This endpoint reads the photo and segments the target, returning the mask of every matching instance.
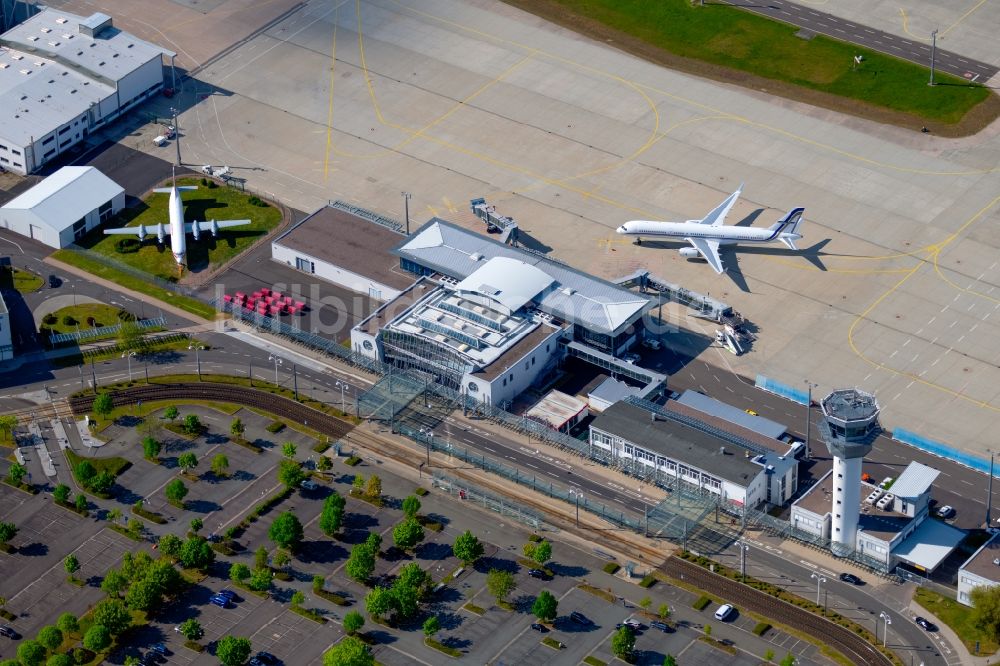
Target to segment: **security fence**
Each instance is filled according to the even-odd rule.
[[[432,485],[461,499],[477,505],[506,517],[512,518],[537,530],[541,530],[545,520],[536,512],[522,506],[501,495],[492,494],[467,481],[453,478],[435,470],[432,479]],[[555,531],[553,527],[545,527],[546,531]]]

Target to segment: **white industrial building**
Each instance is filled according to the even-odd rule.
[[[125,206],[125,190],[94,167],[62,167],[52,175],[0,208],[0,227],[7,229],[55,248],[62,248],[78,240],[91,230],[110,219]]]
[[[161,90],[164,76],[162,55],[175,56],[172,52],[114,28],[111,16],[99,13],[84,17],[49,8],[44,9],[0,36],[0,168],[23,175],[32,173],[97,130]]]
[[[642,407],[640,401],[630,397],[609,406],[590,425],[590,445],[609,451],[615,460],[644,467],[647,474],[655,475],[659,483],[681,482],[719,496],[723,503],[735,507],[757,508],[762,505],[783,505],[797,490],[797,461],[793,456],[763,451],[754,443],[689,416],[663,410],[655,411]]]
[[[958,569],[957,599],[960,603],[971,606],[971,591],[977,587],[991,587],[1000,584],[1000,538],[995,534]]]

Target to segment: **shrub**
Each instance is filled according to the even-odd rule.
[[[57,323],[58,319],[53,313],[48,313],[43,318],[43,323],[51,326]]]
[[[72,326],[78,324],[77,320],[70,315],[67,314],[62,317],[61,321],[62,325],[67,326]]]
[[[771,625],[765,622],[758,622],[752,630],[754,634],[758,636],[762,636],[771,629]]]
[[[136,318],[134,314],[124,309],[119,309],[117,313],[117,317],[120,321],[124,322],[128,322],[135,321]]]
[[[208,189],[214,189],[218,188],[218,184],[213,180],[209,180],[207,186]]]
[[[656,578],[651,574],[646,576],[640,581],[639,586],[645,588],[649,588],[653,586],[656,582]]]
[[[125,254],[138,252],[141,247],[141,241],[137,238],[126,237],[118,239],[115,243],[115,248],[118,253]]]
[[[279,421],[274,421],[267,425],[265,429],[270,433],[275,434],[281,431],[286,427],[285,424]]]
[[[610,574],[614,575],[621,568],[619,564],[612,562],[610,562],[603,566],[603,571]]]
[[[415,489],[414,493],[419,496],[424,496],[428,494],[428,490],[422,487],[419,487]]]
[[[705,609],[709,605],[713,602],[711,600],[708,596],[702,595],[691,606],[696,610],[700,611]]]

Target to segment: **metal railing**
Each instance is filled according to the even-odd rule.
[[[118,324],[110,326],[106,326],[72,332],[51,335],[49,339],[52,345],[57,345],[66,342],[78,342],[90,339],[114,336],[121,330],[122,326],[125,322],[119,322]],[[134,322],[140,330],[166,326],[166,319],[161,317],[150,319],[134,320]]]
[[[432,485],[450,494],[458,495],[461,499],[481,506],[502,516],[509,517],[529,526],[535,530],[541,530],[545,520],[537,513],[518,504],[503,496],[490,493],[467,481],[453,478],[435,470],[432,479]],[[556,531],[551,527],[545,527],[546,531]]]

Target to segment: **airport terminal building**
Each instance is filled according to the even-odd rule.
[[[174,56],[169,51],[114,28],[112,17],[99,13],[84,17],[44,7],[40,12],[0,35],[0,168],[22,175],[32,173],[88,136],[163,89],[163,55]]]

